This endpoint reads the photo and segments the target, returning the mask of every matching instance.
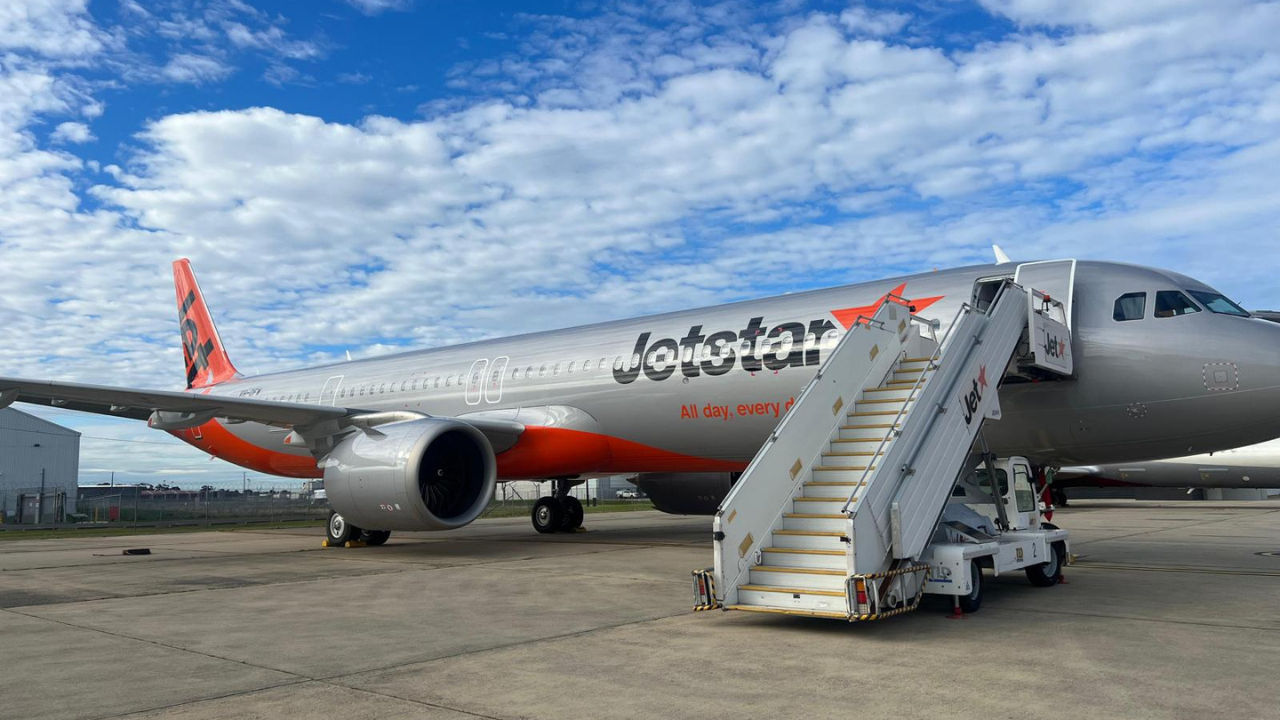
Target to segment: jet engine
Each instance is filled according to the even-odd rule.
[[[741,473],[718,472],[714,473],[648,473],[639,475],[632,480],[652,501],[656,509],[669,514],[692,515],[714,515],[722,501]]]
[[[339,442],[323,463],[326,495],[332,508],[357,527],[378,530],[448,530],[468,525],[482,513],[495,492],[496,464],[493,448],[484,434],[471,425],[453,419],[425,418],[377,426],[356,432]]]

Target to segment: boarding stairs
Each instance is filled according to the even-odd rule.
[[[984,422],[1001,418],[997,388],[1007,373],[1049,379],[1071,376],[1069,301],[1075,261],[1020,266],[1016,275],[976,283],[972,300],[962,305],[940,339],[940,324],[915,316],[906,300],[889,295],[870,317],[860,318],[841,340],[722,503],[714,521],[714,568],[694,572],[695,607],[826,617],[852,621],[880,619],[915,609],[923,593],[929,565],[922,562],[959,475],[973,463]],[[1067,304],[1043,291],[1015,282],[1023,277],[1066,294]]]

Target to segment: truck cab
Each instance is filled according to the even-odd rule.
[[[1059,583],[1068,557],[1068,533],[1045,521],[1042,515],[1044,508],[1034,489],[1030,464],[1021,456],[978,463],[958,479],[931,544],[921,559],[931,566],[924,592],[951,596],[958,614],[977,610],[982,602],[984,570],[990,570],[994,576],[1022,569],[1033,586],[1047,587]]]

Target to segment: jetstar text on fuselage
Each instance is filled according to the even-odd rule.
[[[820,345],[835,346],[828,343],[828,334],[838,333],[835,324],[825,319],[810,320],[807,326],[799,322],[785,322],[767,329],[763,317],[754,317],[739,331],[732,330],[705,332],[702,325],[692,326],[682,339],[664,338],[650,342],[653,333],[643,332],[637,338],[630,362],[613,369],[613,377],[619,384],[628,384],[636,380],[642,372],[649,380],[660,381],[672,376],[678,368],[683,377],[692,378],[701,375],[718,376],[726,374],[736,366],[747,372],[774,371],[789,367],[816,366],[821,362]]]

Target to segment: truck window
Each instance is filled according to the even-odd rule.
[[[1014,467],[1014,486],[1016,506],[1019,512],[1034,512],[1037,506],[1034,489],[1031,484],[1029,475],[1025,467],[1018,465]]]
[[[986,493],[991,493],[991,485],[988,474],[985,469],[978,469],[975,473],[976,484]],[[998,497],[1004,497],[1009,491],[1007,472],[1002,469],[997,469],[996,474],[999,484],[999,488]]]

